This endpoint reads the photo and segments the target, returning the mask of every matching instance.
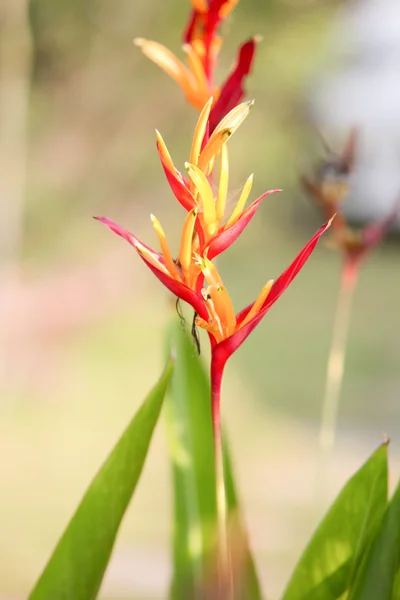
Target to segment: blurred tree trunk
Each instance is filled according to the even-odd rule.
[[[3,314],[7,315],[12,306],[13,294],[18,278],[21,249],[26,178],[26,166],[28,139],[27,128],[30,91],[30,80],[32,49],[29,21],[29,0],[0,0],[0,172],[0,262],[1,292],[0,301],[3,305]],[[1,325],[0,373],[4,370],[10,331],[6,317]]]

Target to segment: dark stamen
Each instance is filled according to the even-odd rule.
[[[201,350],[199,335],[197,329],[196,324],[197,312],[195,312],[193,318],[192,326],[191,331],[192,338],[194,342],[196,349],[196,356],[200,356]]]
[[[177,298],[176,303],[176,311],[181,322],[181,326],[184,328],[186,324],[186,321],[182,311],[182,309],[179,298]]]

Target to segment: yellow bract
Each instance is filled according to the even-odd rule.
[[[217,270],[211,261],[204,257],[196,256],[197,262],[206,280],[209,285],[201,290],[209,315],[209,319],[207,323],[204,319],[196,319],[196,324],[204,328],[212,334],[218,342],[230,336],[234,332],[236,325],[236,318],[232,302],[228,293],[225,288]]]
[[[203,108],[201,112],[195,129],[190,156],[190,161],[188,161],[197,167],[199,156],[200,156],[201,148],[206,131],[213,100],[212,96],[207,102]]]
[[[212,92],[209,88],[203,65],[200,56],[193,45],[186,44],[182,47],[186,54],[188,62],[188,67],[180,60],[167,48],[163,45],[151,40],[147,40],[143,38],[135,38],[134,44],[141,48],[142,52],[169,75],[181,88],[187,100],[198,109],[202,108]],[[220,92],[216,90],[216,96]]]
[[[194,9],[200,12],[205,13],[208,11],[208,4],[207,0],[191,0],[192,5]]]
[[[205,279],[209,285],[201,290],[207,309],[209,316],[209,321],[196,317],[196,325],[210,332],[215,338],[217,342],[221,342],[243,327],[258,314],[267,298],[275,280],[269,280],[263,288],[247,315],[238,326],[237,323],[233,305],[229,295],[225,288],[217,270],[213,264],[205,257],[195,256],[196,260]]]
[[[190,278],[190,269],[192,262],[192,243],[195,223],[197,216],[198,211],[195,209],[189,212],[185,220],[182,233],[181,240],[179,255],[179,260],[185,280]]]
[[[202,202],[203,216],[204,223],[206,224],[208,233],[211,236],[215,234],[218,228],[217,224],[215,203],[211,186],[210,185],[205,174],[197,167],[186,162],[185,166],[192,181],[193,182]]]
[[[172,277],[180,282],[182,279],[170,252],[168,244],[166,238],[165,234],[157,218],[151,213],[151,220],[156,233],[159,240],[162,254],[167,268]]]

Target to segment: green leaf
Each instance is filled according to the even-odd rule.
[[[393,593],[392,598],[392,600],[400,600],[400,570],[398,570],[397,573],[395,580]]]
[[[169,344],[176,358],[175,368],[167,397],[166,408],[168,434],[173,473],[174,507],[173,578],[170,597],[174,600],[187,600],[209,584],[210,572],[210,562],[214,557],[217,514],[216,504],[214,459],[209,379],[201,360],[196,354],[193,342],[180,323],[175,320],[169,331]],[[227,478],[227,491],[229,507],[238,512],[236,493],[234,487],[232,471],[228,459]],[[249,583],[252,590],[258,590],[257,581],[248,546],[244,549],[246,570],[244,577],[247,585],[247,574],[250,573]],[[244,596],[237,594],[234,600],[259,600],[259,594]]]
[[[377,534],[364,558],[349,596],[349,600],[392,600],[396,575],[399,567],[400,551],[400,484],[399,484],[391,501],[388,506]]]
[[[347,483],[331,507],[314,534],[301,557],[284,594],[283,600],[337,600],[349,588],[368,544],[375,533],[387,505],[387,445],[382,445]]]
[[[140,477],[154,429],[160,414],[164,396],[173,371],[172,361],[169,362],[162,376],[130,423],[89,487],[81,502],[54,551],[45,569],[30,596],[28,600],[91,600],[96,597],[109,560],[120,524]]]

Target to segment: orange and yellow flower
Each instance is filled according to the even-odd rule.
[[[165,71],[179,86],[183,92],[188,102],[200,110],[209,98],[213,97],[213,105],[210,117],[210,133],[214,130],[218,122],[233,108],[240,102],[244,95],[243,81],[250,72],[254,57],[256,42],[256,38],[250,39],[243,44],[239,49],[237,60],[225,82],[222,86],[217,86],[214,82],[215,65],[222,42],[217,33],[220,25],[232,11],[238,0],[192,0],[192,10],[188,25],[184,34],[183,50],[186,56],[186,65],[167,48],[160,43],[142,38],[135,39],[135,44],[141,48],[143,53]]]
[[[228,158],[226,145],[228,140],[248,115],[252,103],[244,103],[235,108],[221,121],[208,139],[206,135],[211,105],[210,99],[200,114],[193,139],[189,162],[185,164],[190,178],[185,179],[175,166],[161,136],[157,132],[157,144],[159,153],[170,184],[176,196],[187,211],[182,230],[178,258],[174,260],[161,225],[155,216],[151,214],[151,220],[160,244],[160,252],[155,251],[143,243],[129,231],[104,217],[97,217],[100,221],[131,244],[146,264],[158,278],[174,295],[190,304],[197,314],[196,325],[206,330],[209,334],[215,360],[223,363],[245,339],[287,287],[303,266],[330,222],[319,229],[289,267],[275,282],[271,280],[265,285],[256,301],[236,315],[230,297],[212,260],[218,254],[227,248],[241,233],[254,215],[262,199],[272,191],[262,195],[245,210],[245,204],[251,190],[252,176],[247,179],[238,202],[230,216],[225,220],[226,199],[228,184]],[[215,167],[218,158],[220,162],[220,168],[217,192],[213,193],[209,178]]]
[[[225,219],[229,167],[226,143],[248,115],[252,102],[243,103],[231,111],[218,125],[205,144],[207,126],[212,102],[211,98],[202,110],[195,130],[190,153],[190,162],[185,163],[189,177],[185,179],[174,163],[161,136],[157,131],[157,145],[160,157],[170,185],[175,195],[187,212],[183,225],[178,256],[174,260],[161,223],[151,214],[151,221],[159,241],[161,253],[156,252],[144,244],[135,236],[124,228],[104,217],[96,218],[130,243],[149,267],[172,293],[191,304],[198,314],[207,321],[209,315],[201,293],[204,277],[199,257],[210,261],[230,246],[239,236],[254,216],[262,200],[267,196],[279,190],[271,190],[261,195],[246,209],[245,204],[250,194],[253,178],[252,174],[247,180],[237,203],[229,217]],[[218,159],[220,162],[219,179],[215,195],[209,181]]]
[[[191,148],[189,161],[184,164],[189,178],[185,178],[175,166],[161,135],[157,132],[157,147],[163,167],[173,193],[186,210],[197,210],[197,216],[193,250],[201,255],[206,254],[211,260],[234,242],[253,217],[262,200],[268,195],[281,190],[271,190],[263,194],[246,209],[245,206],[251,191],[253,180],[253,174],[247,179],[235,208],[227,219],[225,218],[229,173],[229,164],[227,142],[248,115],[253,102],[245,102],[236,107],[225,116],[217,126],[211,136],[207,136],[212,99],[210,99],[203,108],[196,127]],[[214,192],[210,181],[219,160],[219,170],[216,194]]]

